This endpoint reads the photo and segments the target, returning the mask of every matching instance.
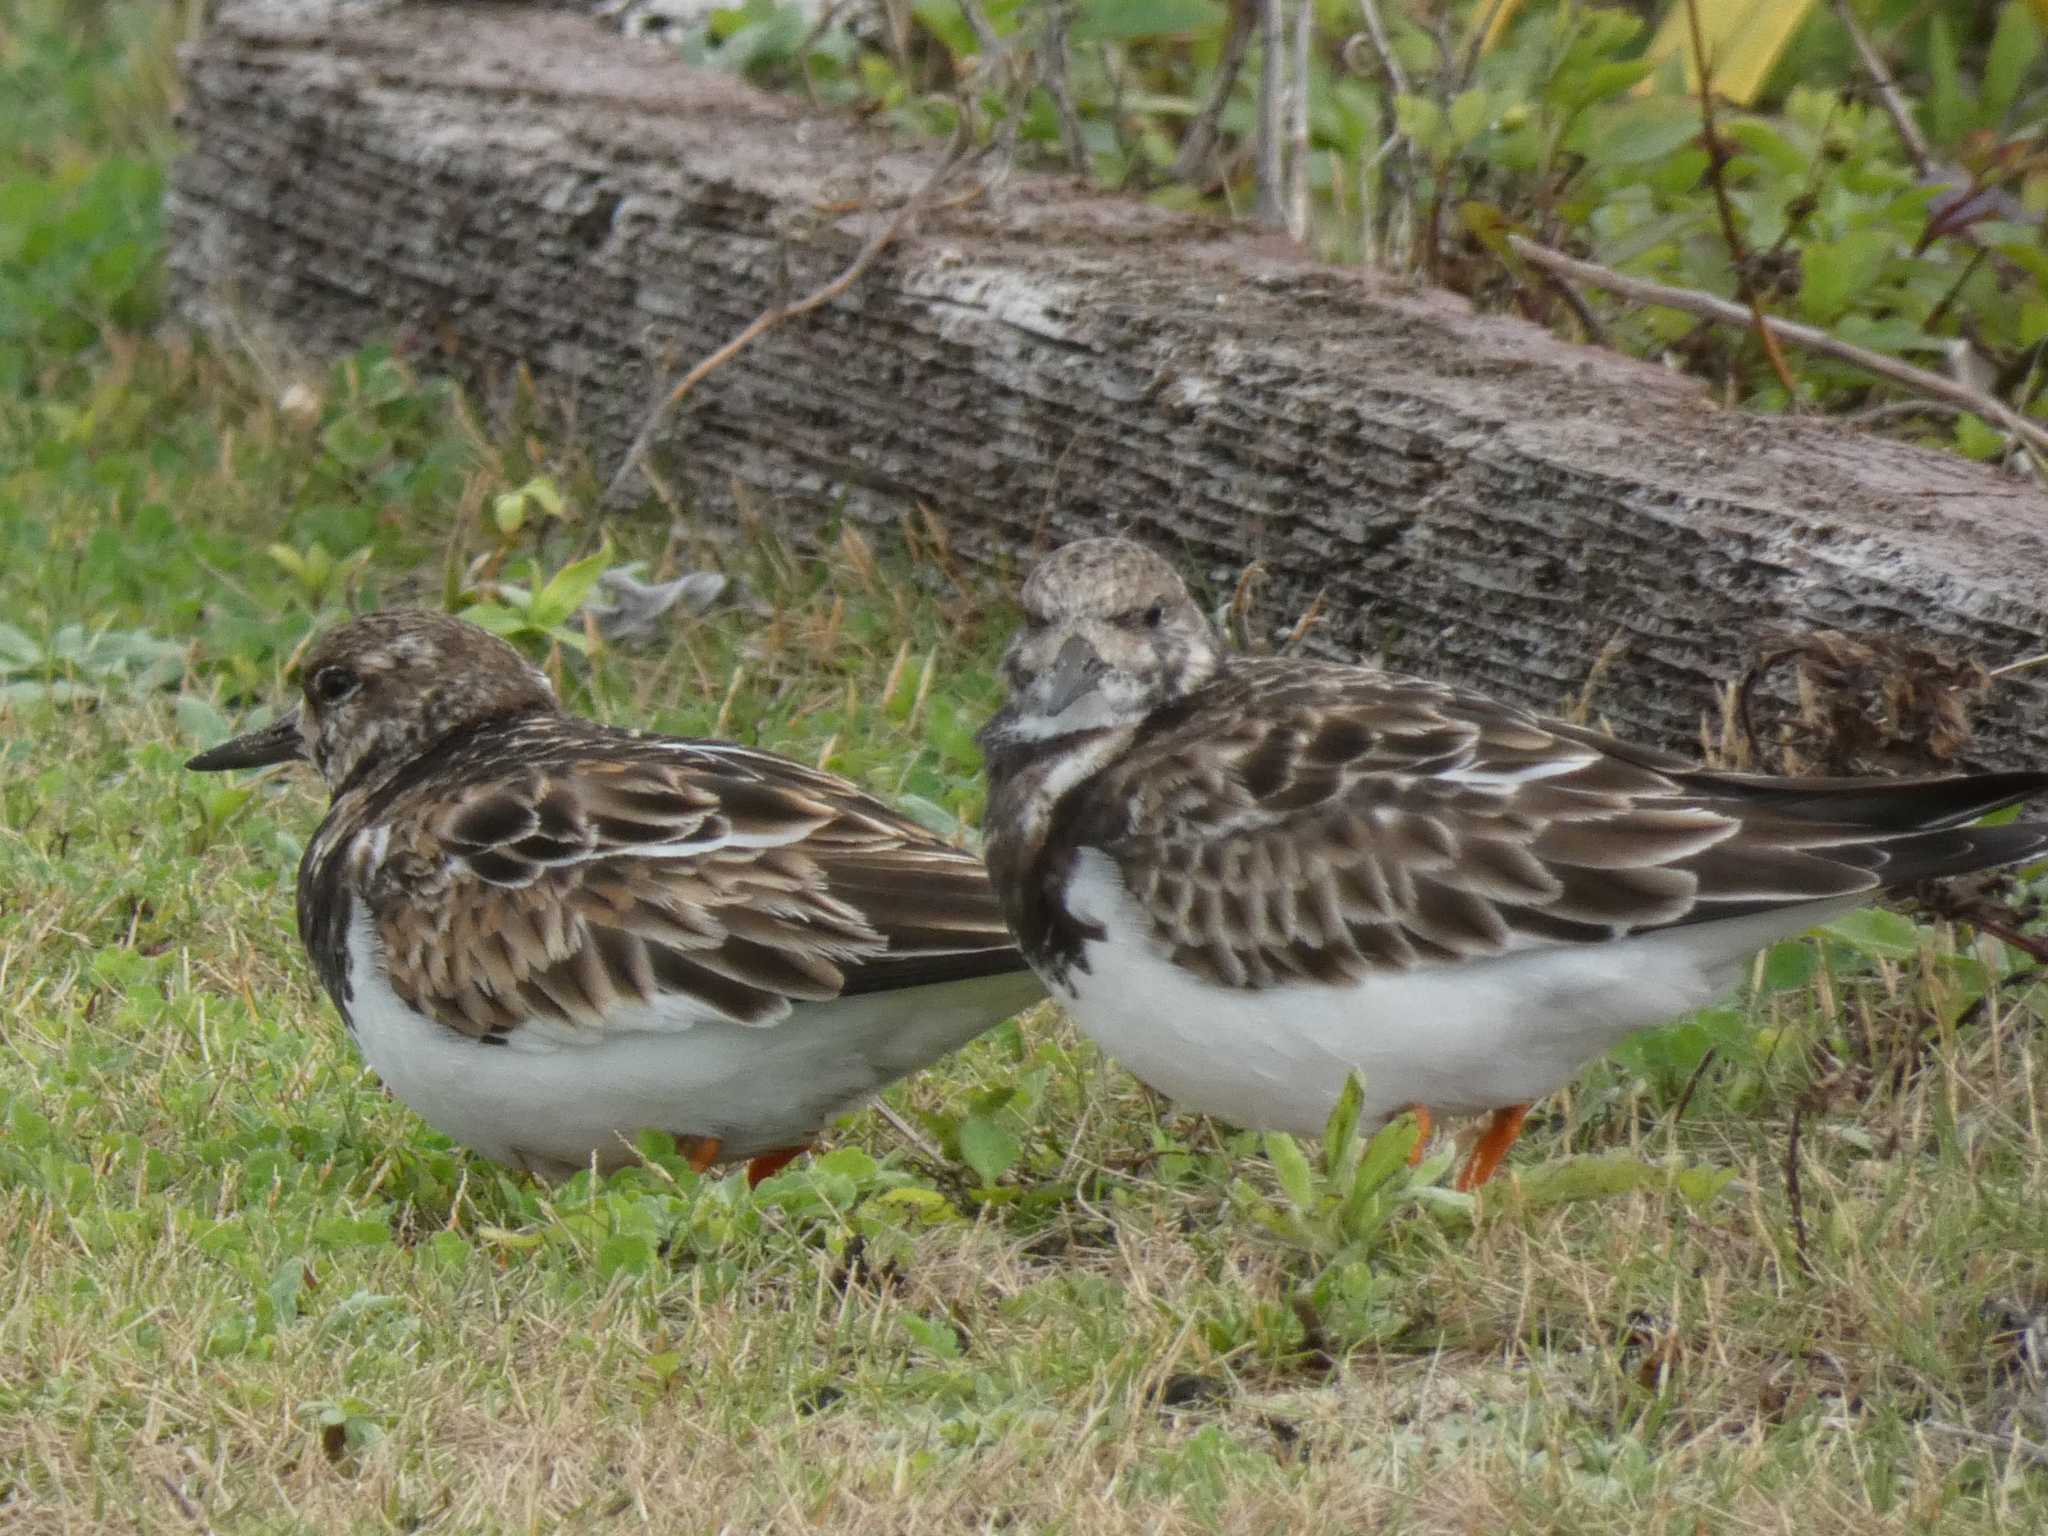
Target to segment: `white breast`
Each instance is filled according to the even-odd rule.
[[[1586,1062],[1637,1031],[1699,1008],[1734,986],[1759,947],[1855,908],[1839,901],[1658,932],[1602,944],[1537,948],[1482,961],[1377,975],[1347,986],[1300,983],[1253,992],[1221,988],[1173,964],[1155,940],[1110,860],[1098,850],[1083,849],[1065,897],[1075,916],[1102,925],[1106,936],[1085,946],[1064,998],[1079,1027],[1138,1078],[1177,1100],[1241,1126],[1318,1135],[1350,1071],[1362,1070],[1366,1081],[1365,1120],[1374,1126],[1413,1103],[1447,1114],[1469,1114],[1539,1099],[1566,1084]]]
[[[683,999],[663,1018],[621,1019],[603,1028],[516,1030],[506,1045],[483,1045],[411,1010],[384,981],[375,931],[359,905],[349,931],[352,1027],[364,1059],[400,1099],[442,1133],[500,1162],[556,1178],[597,1159],[604,1168],[629,1162],[631,1138],[640,1128],[721,1139],[726,1157],[743,1158],[808,1143],[835,1116],[858,1107],[888,1082],[928,1063],[1037,1000],[1043,990],[1027,972],[799,1006],[776,1026],[751,1028],[707,1018],[682,1019]]]

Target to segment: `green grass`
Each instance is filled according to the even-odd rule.
[[[1000,595],[956,583],[932,550],[795,552],[760,532],[717,547],[655,514],[602,528],[587,510],[594,477],[542,408],[498,424],[376,351],[328,369],[161,333],[158,216],[173,19],[138,4],[0,0],[0,100],[36,109],[0,115],[0,621],[0,865],[0,1525],[30,1531],[670,1529],[684,1531],[1551,1530],[1581,1532],[2031,1530],[2048,1517],[2043,1360],[2020,1334],[2048,1309],[2048,1176],[2034,990],[1986,985],[2014,956],[1894,920],[1773,951],[1749,1000],[1631,1044],[1546,1108],[1480,1205],[1394,1183],[1368,1238],[1333,1215],[1330,1176],[1154,1100],[1040,1009],[890,1095],[942,1150],[930,1159],[870,1113],[756,1194],[651,1150],[646,1168],[543,1190],[453,1150],[383,1092],[354,1055],[290,933],[291,872],[321,805],[304,778],[199,779],[181,759],[279,697],[294,647],[352,604],[438,600],[531,558],[549,571],[602,545],[675,569],[718,559],[743,580],[741,600],[650,651],[541,650],[578,706],[602,717],[732,735],[830,765],[942,822],[979,812],[971,730],[996,697],[991,664],[1009,620]],[[491,499],[544,474],[575,517],[499,535]],[[1783,1165],[1796,1111],[1805,1241],[1797,1241]],[[329,577],[270,551],[336,556]]]

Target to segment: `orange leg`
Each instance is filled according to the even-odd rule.
[[[749,1187],[756,1186],[782,1169],[798,1157],[809,1151],[808,1146],[797,1146],[777,1150],[758,1156],[749,1162],[746,1169]]]
[[[1431,1137],[1432,1129],[1432,1115],[1428,1107],[1419,1103],[1412,1103],[1404,1107],[1405,1111],[1414,1115],[1418,1125],[1418,1137],[1408,1156],[1408,1166],[1415,1167],[1421,1163]]]
[[[676,1134],[675,1139],[678,1152],[687,1162],[693,1171],[702,1174],[718,1160],[722,1147],[722,1141],[719,1137]]]
[[[1493,1175],[1518,1136],[1528,1112],[1529,1104],[1504,1106],[1494,1111],[1487,1122],[1456,1182],[1456,1189],[1469,1192],[1487,1182]]]

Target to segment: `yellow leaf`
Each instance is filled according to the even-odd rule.
[[[1777,61],[1814,7],[1814,0],[1690,0],[1698,7],[1700,28],[1716,95],[1745,106],[1756,98]],[[1701,72],[1693,55],[1689,0],[1671,0],[1645,56],[1658,64],[1675,56],[1684,59],[1686,87],[1697,90]],[[1637,88],[1640,93],[1653,89],[1654,75]],[[2037,8],[2048,4],[2048,0],[2032,0]]]

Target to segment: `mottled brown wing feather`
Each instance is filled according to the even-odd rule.
[[[980,863],[837,779],[767,755],[715,746],[691,751],[667,743],[629,754],[613,740],[604,756],[565,750],[451,789],[448,782],[428,783],[382,811],[389,834],[363,881],[393,987],[407,1004],[472,1037],[497,1038],[530,1019],[581,1030],[602,1028],[621,1009],[682,993],[702,1009],[748,1025],[772,1025],[799,1003],[1023,969]]]
[[[2044,774],[1985,775],[1973,780],[1797,782],[1717,774],[1565,724],[1540,719],[1453,688],[1346,667],[1248,661],[1143,731],[1086,795],[1091,812],[1062,826],[1073,847],[1101,847],[1177,962],[1222,985],[1255,989],[1300,979],[1343,981],[1377,970],[1483,958],[1523,947],[1604,941],[1630,933],[1869,893],[1915,879],[2022,858],[2048,841],[2041,827],[1963,828],[1957,823],[2048,785]]]

